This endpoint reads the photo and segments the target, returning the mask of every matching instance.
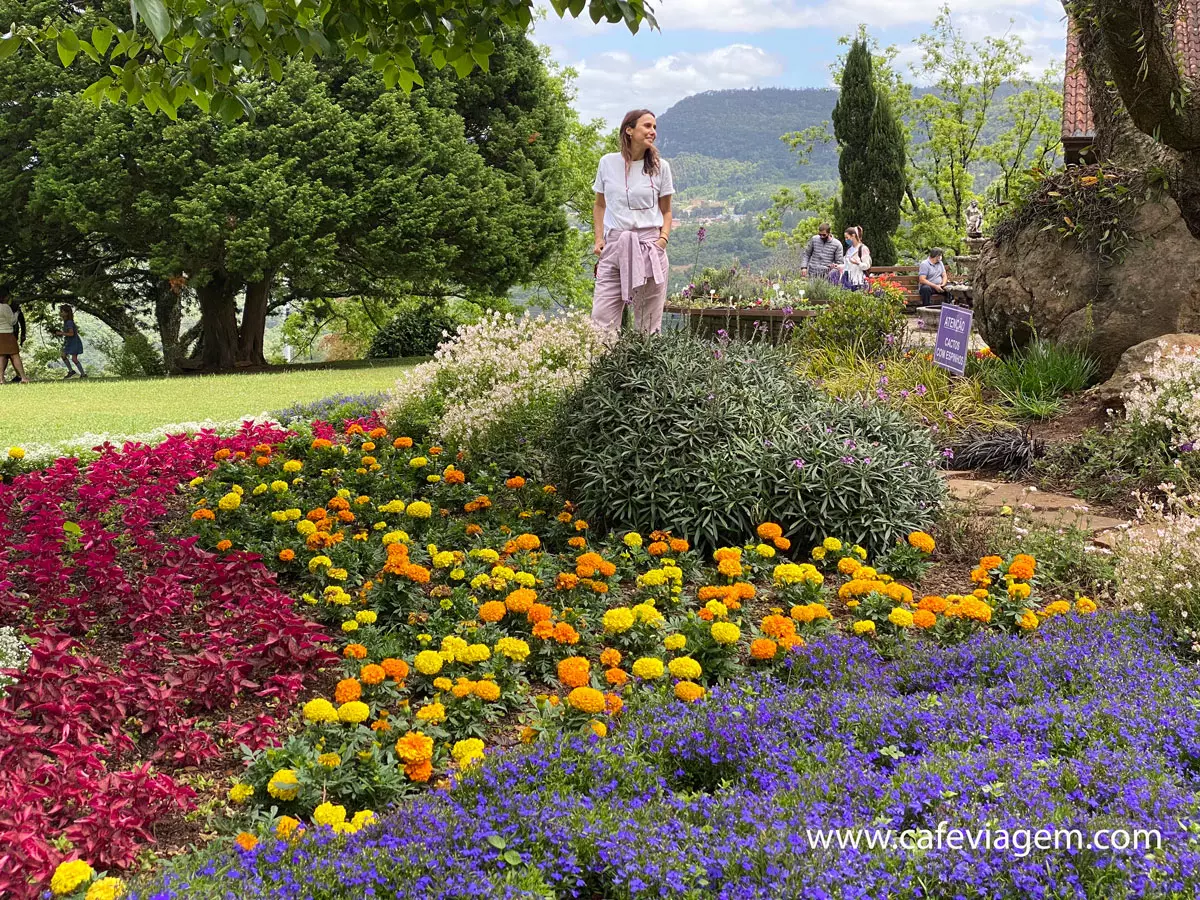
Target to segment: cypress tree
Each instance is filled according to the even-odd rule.
[[[860,39],[854,42],[846,59],[839,98],[833,112],[834,133],[838,145],[841,192],[839,224],[843,229],[855,225],[861,225],[874,265],[895,265],[897,256],[892,237],[900,225],[906,173],[906,148],[902,130],[886,95],[878,90],[874,81],[871,55],[866,42]]]

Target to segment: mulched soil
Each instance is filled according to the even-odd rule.
[[[1031,426],[1033,436],[1047,444],[1066,443],[1076,440],[1088,429],[1101,429],[1112,419],[1107,410],[1113,407],[1112,402],[1106,403],[1093,396],[1085,393],[1068,400],[1068,405],[1062,414],[1045,422],[1036,423]]]

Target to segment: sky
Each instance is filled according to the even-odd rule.
[[[838,37],[855,33],[862,22],[881,43],[900,47],[899,63],[912,81],[921,79],[907,68],[921,60],[914,39],[928,29],[942,0],[859,0],[843,3],[826,0],[651,0],[660,30],[642,29],[635,36],[623,25],[593,24],[585,11],[579,20],[559,19],[551,10],[535,27],[534,39],[550,47],[555,60],[578,70],[576,106],[585,119],[601,118],[614,127],[628,108],[647,108],[660,113],[688,95],[709,90],[758,87],[831,87],[829,66],[839,55]],[[1022,37],[1031,60],[1029,74],[1039,74],[1052,64],[1061,67],[1065,49],[1066,26],[1061,0],[949,0],[955,24],[970,41],[1007,34]]]

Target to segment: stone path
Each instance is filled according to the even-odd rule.
[[[971,472],[949,471],[943,473],[952,500],[968,503],[984,512],[999,515],[1007,508],[1047,526],[1063,528],[1074,527],[1092,532],[1096,543],[1111,549],[1118,535],[1130,526],[1129,521],[1109,517],[1095,512],[1079,499],[1041,491],[1036,488],[1016,483],[987,481],[974,479]]]

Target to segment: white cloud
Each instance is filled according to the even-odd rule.
[[[737,43],[709,51],[673,53],[652,60],[640,59],[625,51],[609,51],[569,63],[578,70],[576,107],[584,118],[600,117],[615,126],[628,109],[644,107],[661,112],[686,96],[709,90],[753,87],[770,83],[784,72],[784,64],[780,58],[760,48],[747,44]]]

